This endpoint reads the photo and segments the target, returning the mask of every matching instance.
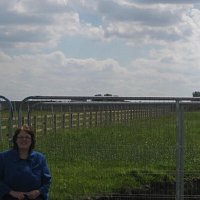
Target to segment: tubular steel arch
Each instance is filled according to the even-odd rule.
[[[12,104],[10,100],[4,96],[1,96],[0,94],[0,100],[1,100],[5,101],[7,106],[8,106],[8,126],[7,124],[8,130],[8,137],[9,145],[11,148],[12,144],[13,128],[13,108]]]

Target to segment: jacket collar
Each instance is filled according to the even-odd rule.
[[[20,159],[19,154],[17,150],[15,149],[13,149],[12,152],[13,160],[16,162],[20,160],[21,160],[21,157]],[[29,161],[33,159],[33,155],[34,153],[32,150],[29,154],[27,159],[25,159]]]

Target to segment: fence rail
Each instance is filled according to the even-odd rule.
[[[171,107],[164,109],[157,109],[156,113],[152,106],[151,108],[145,108],[141,109],[142,107],[140,103],[140,105],[132,103],[133,104],[128,104],[121,106],[116,103],[115,108],[106,106],[108,108],[103,107],[99,107],[98,110],[94,109],[93,107],[85,109],[85,105],[80,103],[81,104],[76,104],[80,109],[75,111],[72,109],[68,109],[69,111],[65,111],[59,112],[57,111],[50,113],[45,112],[41,107],[38,111],[34,110],[34,112],[30,112],[28,116],[22,116],[21,121],[22,124],[28,124],[33,127],[36,132],[42,131],[45,133],[50,130],[58,130],[62,129],[81,128],[85,128],[101,126],[109,125],[114,124],[120,124],[127,123],[134,119],[140,119],[155,118],[175,113],[175,108],[173,111]],[[71,107],[71,103],[64,106]],[[82,105],[82,110],[80,107]]]

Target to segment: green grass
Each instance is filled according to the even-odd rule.
[[[53,182],[50,195],[52,199],[80,199],[87,197],[117,193],[123,188],[133,188],[148,184],[153,181],[157,181],[168,178],[173,180],[175,172],[175,142],[176,134],[175,129],[174,116],[152,119],[136,120],[130,124],[88,129],[75,130],[40,136],[37,137],[38,149],[46,154],[53,177]]]
[[[37,147],[36,149],[46,154],[49,166],[52,174],[53,180],[50,193],[50,199],[54,200],[58,199],[63,200],[80,200],[89,197],[107,195],[117,193],[128,190],[131,188],[138,188],[144,185],[148,185],[153,182],[160,182],[164,180],[174,181],[176,170],[176,114],[162,117],[154,117],[150,119],[136,119],[129,123],[122,125],[113,125],[102,127],[83,129],[77,129],[57,131],[57,134],[37,134]],[[188,113],[184,113],[185,155],[185,164],[184,168],[187,178],[199,177],[200,155],[200,113]]]

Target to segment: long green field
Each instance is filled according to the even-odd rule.
[[[136,120],[131,123],[124,125],[119,125],[88,129],[74,130],[41,136],[37,136],[38,149],[46,154],[53,177],[53,182],[50,195],[52,199],[81,199],[89,197],[113,194],[118,193],[129,188],[136,188],[154,181],[158,181],[164,179],[174,179],[175,173],[175,147],[176,130],[175,116],[171,116],[151,119]]]
[[[55,134],[37,134],[37,145],[36,149],[42,152],[46,155],[53,179],[50,194],[50,200],[80,200],[92,197],[114,194],[118,194],[123,191],[127,191],[133,188],[140,188],[148,185],[154,182],[161,182],[164,180],[174,181],[176,170],[176,114],[148,119],[137,119],[123,125],[115,125],[84,129],[73,129],[64,131],[60,131]],[[185,126],[184,130],[185,134],[185,171],[187,175],[192,178],[200,175],[199,171],[200,161],[200,113],[185,113]]]

